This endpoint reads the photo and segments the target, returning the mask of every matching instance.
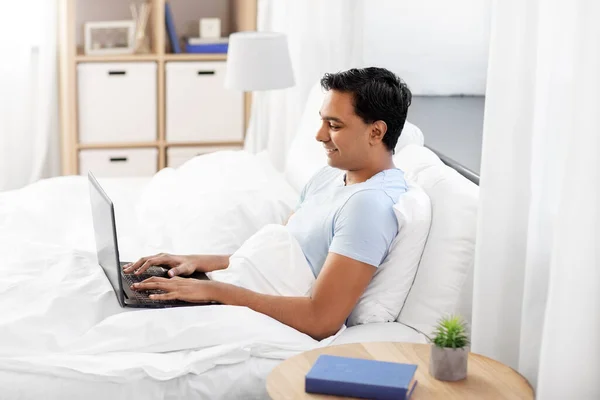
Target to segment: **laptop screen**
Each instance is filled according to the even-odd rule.
[[[101,187],[91,172],[88,174],[90,194],[90,198],[97,251],[98,262],[103,269],[113,288],[117,296],[119,303],[124,307],[124,298],[120,276],[120,270],[115,221],[113,203]]]

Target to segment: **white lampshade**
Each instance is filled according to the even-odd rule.
[[[282,33],[266,32],[255,32],[239,32],[231,34],[229,38],[225,84],[225,88],[246,91],[268,90],[288,88],[295,84],[288,48],[286,36]]]

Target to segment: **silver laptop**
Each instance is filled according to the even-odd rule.
[[[131,290],[130,286],[134,283],[142,281],[153,276],[168,277],[167,273],[168,269],[158,266],[151,267],[145,273],[138,275],[123,273],[122,266],[129,262],[120,262],[114,208],[113,204],[92,173],[88,172],[91,205],[98,261],[113,288],[121,307],[154,308],[159,308],[213,304],[215,302],[197,303],[192,303],[176,300],[158,300],[150,299],[148,295],[163,293],[162,291],[153,290],[139,292]],[[205,274],[196,272],[188,278],[192,279],[208,279]]]

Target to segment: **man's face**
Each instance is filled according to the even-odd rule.
[[[333,90],[329,90],[326,94],[320,113],[322,123],[315,138],[322,143],[325,148],[330,166],[344,170],[353,170],[360,169],[368,159],[369,143],[371,124],[366,124],[359,116],[355,114],[352,94]]]

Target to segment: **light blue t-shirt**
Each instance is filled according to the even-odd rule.
[[[318,277],[329,251],[378,267],[386,257],[390,246],[398,232],[397,220],[392,207],[407,189],[403,172],[398,169],[390,169],[382,171],[364,182],[345,186],[345,171],[327,166],[315,174],[303,189],[297,209],[288,222],[287,227],[299,243],[315,276]]]

